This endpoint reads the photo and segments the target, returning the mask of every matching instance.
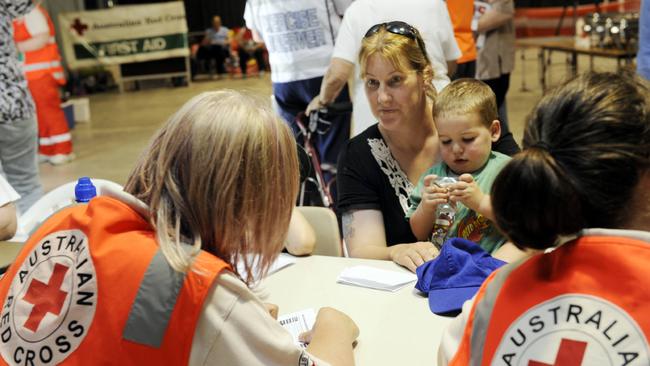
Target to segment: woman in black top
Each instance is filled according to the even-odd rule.
[[[360,54],[361,72],[371,109],[379,122],[348,142],[339,158],[337,179],[338,189],[338,210],[342,213],[343,231],[350,256],[357,257],[392,260],[414,271],[417,266],[437,255],[437,249],[429,242],[417,242],[404,215],[408,207],[408,196],[422,173],[438,161],[438,138],[432,116],[431,102],[435,92],[431,83],[433,72],[425,51],[423,42],[417,30],[404,22],[391,22],[373,26],[364,37]]]
[[[338,211],[342,214],[343,232],[350,256],[356,257],[391,260],[414,271],[417,266],[437,256],[437,250],[430,242],[417,242],[405,217],[408,207],[408,196],[425,170],[439,161],[438,150],[438,137],[432,117],[432,101],[436,94],[431,83],[433,72],[422,40],[417,30],[406,23],[398,21],[374,25],[363,39],[359,62],[367,96],[373,113],[379,122],[349,141],[342,150],[339,158],[337,179],[338,197]],[[494,144],[493,149],[510,155],[518,152],[518,147],[510,134]],[[520,253],[510,253],[505,250],[498,256],[505,260],[516,259]]]

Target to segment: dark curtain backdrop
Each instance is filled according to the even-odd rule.
[[[224,26],[230,28],[242,26],[244,23],[243,16],[246,0],[184,0],[188,25],[190,32],[203,31],[211,26],[213,15],[221,15]],[[84,0],[86,9],[93,9],[104,8],[110,6],[110,0]],[[112,4],[115,6],[119,5],[142,4],[149,3],[164,2],[164,0],[112,0]]]

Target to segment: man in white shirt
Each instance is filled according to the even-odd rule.
[[[254,40],[264,42],[269,54],[274,96],[280,115],[289,123],[300,143],[300,136],[298,128],[294,121],[297,115],[305,109],[314,96],[318,94],[322,79],[330,60],[341,21],[341,16],[352,0],[247,0],[244,16],[246,26],[252,30]],[[349,137],[350,115],[346,114],[333,119],[329,131],[323,135],[314,135],[314,142],[320,155],[321,161],[335,166],[339,149]],[[331,101],[344,102],[349,101],[349,96],[346,89]]]
[[[376,122],[376,118],[372,115],[365,93],[358,63],[358,54],[361,48],[361,42],[368,29],[375,24],[391,21],[403,21],[417,28],[423,38],[434,72],[433,85],[439,91],[450,82],[449,75],[455,71],[456,60],[462,55],[454,37],[453,29],[446,5],[442,0],[403,0],[398,3],[392,0],[357,0],[346,10],[330,64],[320,91],[320,95],[315,98],[307,109],[309,111],[331,103],[338,94],[345,83],[354,73],[353,112],[354,127],[352,136],[361,132]]]

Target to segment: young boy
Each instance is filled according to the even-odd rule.
[[[414,235],[420,240],[430,240],[436,217],[436,211],[439,205],[447,202],[456,207],[455,218],[445,238],[460,237],[476,242],[488,253],[492,253],[502,245],[506,239],[495,226],[489,194],[494,179],[510,158],[503,154],[491,150],[492,142],[497,141],[500,135],[500,123],[497,118],[496,96],[484,82],[472,79],[460,79],[453,82],[443,89],[434,102],[433,115],[439,138],[442,161],[426,171],[410,197],[410,208],[407,214]],[[439,177],[455,177],[457,182],[443,188],[434,183]]]

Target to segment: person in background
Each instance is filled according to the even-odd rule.
[[[360,65],[358,61],[362,45],[362,40],[368,29],[376,23],[395,21],[405,22],[418,29],[428,52],[427,57],[432,65],[432,84],[438,92],[449,83],[449,76],[454,73],[456,61],[461,55],[455,39],[448,11],[442,0],[404,0],[397,4],[392,0],[355,0],[346,11],[331,59],[320,88],[320,93],[314,97],[306,110],[307,113],[334,102],[341,92],[347,93],[346,83],[350,78],[354,78],[353,107],[353,127],[352,136],[356,136],[377,122],[376,116],[372,113],[370,105],[365,93],[364,76],[361,71],[366,65]]]
[[[15,235],[17,227],[17,214],[14,202],[18,200],[20,197],[16,191],[11,187],[4,177],[0,176],[0,240],[6,240],[11,238]]]
[[[639,24],[639,47],[637,55],[637,72],[646,79],[650,81],[650,1],[642,1],[641,4]]]
[[[488,0],[489,7],[479,18],[472,21],[472,28],[478,35],[476,46],[478,50],[476,65],[476,78],[488,84],[496,96],[503,137],[497,142],[498,150],[512,156],[520,150],[509,129],[507,121],[507,111],[505,105],[506,97],[509,86],[511,72],[514,68],[515,52],[514,0]]]
[[[425,241],[430,239],[436,218],[436,210],[440,204],[450,203],[456,207],[455,218],[444,239],[459,237],[473,241],[480,245],[482,249],[491,254],[496,252],[506,240],[494,223],[494,218],[489,192],[495,178],[502,168],[510,160],[509,156],[491,150],[492,143],[498,140],[500,133],[500,126],[494,93],[484,82],[473,79],[458,79],[447,86],[436,98],[433,104],[433,116],[439,139],[442,161],[426,171],[409,197],[410,207],[406,216],[417,239]],[[439,187],[434,182],[441,177],[454,177],[459,181],[446,187]]]
[[[84,204],[66,208],[49,217],[29,239],[15,261],[0,281],[0,296],[7,320],[0,327],[4,332],[11,327],[11,334],[30,334],[30,340],[17,337],[0,349],[4,362],[12,362],[17,349],[33,347],[33,340],[59,342],[64,346],[51,347],[51,360],[59,364],[254,365],[354,365],[353,344],[358,334],[357,326],[348,316],[331,308],[320,308],[306,350],[295,344],[291,335],[271,315],[265,306],[247,286],[268,271],[284,244],[299,183],[296,148],[290,131],[264,100],[229,90],[203,93],[189,100],[157,131],[128,178],[124,191],[107,191]],[[62,288],[50,291],[43,290],[42,278],[50,278],[49,287],[66,279]],[[29,309],[50,309],[46,318]],[[17,293],[26,294],[9,307],[8,303]]]
[[[42,196],[43,192],[39,177],[37,158],[38,137],[33,102],[18,61],[18,55],[13,37],[12,21],[30,12],[32,8],[32,2],[28,0],[1,0],[0,5],[0,68],[0,90],[3,94],[0,98],[0,165],[8,181],[21,197],[17,202],[18,211],[24,212]]]
[[[61,59],[55,39],[55,31],[54,26],[49,16],[43,7],[37,5],[31,12],[21,18],[14,20],[14,36],[18,49],[23,55],[23,69],[30,91],[35,103],[38,123],[39,162],[48,162],[53,165],[59,165],[67,163],[75,158],[70,131],[63,111],[60,106],[61,102],[59,88],[66,84],[65,74],[61,64]]]
[[[212,27],[206,29],[205,34],[197,53],[197,58],[200,60],[214,60],[216,65],[217,72],[220,76],[226,74],[225,60],[230,56],[230,43],[229,29],[222,25],[221,16],[215,15],[212,20]]]
[[[252,38],[252,32],[244,26],[237,31],[235,35],[235,39],[237,46],[237,52],[239,59],[239,64],[244,78],[247,74],[247,64],[251,57],[255,58],[258,68],[258,74],[262,76],[267,69],[265,58],[265,54],[266,50],[264,44],[259,42],[255,42]]]
[[[439,354],[441,365],[495,364],[530,365],[559,365],[642,364],[647,362],[650,328],[648,313],[650,277],[650,192],[650,87],[647,81],[629,75],[609,73],[587,73],[567,82],[546,94],[530,114],[523,139],[524,151],[516,155],[495,180],[492,190],[492,204],[497,224],[517,247],[552,251],[502,267],[486,280],[473,301],[466,302],[460,316],[453,321],[442,338]]]
[[[456,61],[457,65],[455,73],[451,77],[452,80],[463,78],[476,78],[476,59],[477,55],[474,37],[471,27],[472,20],[474,15],[474,0],[446,0],[446,3],[451,21],[453,26],[454,36],[463,55]]]
[[[314,96],[318,94],[322,79],[330,59],[341,21],[341,16],[352,0],[247,0],[244,15],[246,26],[252,30],[255,41],[264,43],[268,51],[274,97],[280,114],[291,127],[298,142],[302,145],[302,137],[295,120],[296,116],[303,112]],[[327,133],[314,135],[313,140],[322,164],[326,171],[333,171],[340,149],[350,136],[350,114],[346,113],[332,118],[330,127]],[[334,101],[343,103],[351,101],[346,88]]]

